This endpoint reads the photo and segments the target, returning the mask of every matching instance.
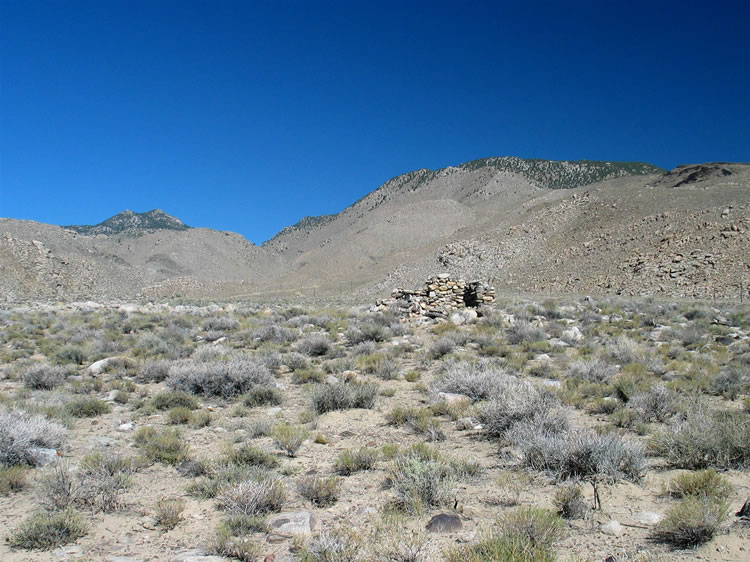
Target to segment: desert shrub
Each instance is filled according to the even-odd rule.
[[[428,441],[437,441],[444,440],[445,436],[440,427],[440,421],[434,418],[432,410],[428,408],[412,408],[396,407],[387,413],[385,417],[389,424],[400,426],[406,425],[415,432],[426,436]]]
[[[162,391],[152,397],[150,401],[151,406],[158,410],[169,410],[176,407],[186,408],[190,410],[194,410],[200,407],[200,403],[196,397],[182,391]]]
[[[77,418],[82,418],[95,417],[102,414],[108,413],[111,410],[109,404],[97,398],[87,397],[82,396],[73,399],[65,405],[65,411],[70,415]]]
[[[40,478],[36,493],[37,503],[49,512],[56,511],[62,511],[84,502],[84,491],[81,484],[81,480],[71,470],[67,463],[57,462]]]
[[[430,386],[431,393],[447,392],[467,395],[473,401],[490,399],[504,393],[516,391],[515,385],[520,381],[503,370],[492,366],[487,363],[475,363],[464,361],[454,361],[447,364],[440,370],[436,379]]]
[[[187,460],[189,453],[189,445],[180,435],[176,429],[165,429],[160,432],[152,427],[147,426],[139,429],[134,436],[135,444],[142,449],[146,457],[151,461],[174,465]]]
[[[641,478],[645,464],[643,449],[639,444],[626,442],[614,434],[601,435],[586,431],[569,431],[553,434],[530,424],[514,435],[514,442],[521,448],[524,464],[532,469],[549,472],[558,479],[572,479],[602,478],[613,482],[622,479],[636,481]]]
[[[189,423],[192,427],[197,428],[207,427],[212,422],[212,416],[210,411],[206,410],[199,410],[192,412]]]
[[[721,395],[731,400],[735,399],[741,394],[746,394],[750,393],[750,367],[747,365],[733,364],[728,366],[719,374],[711,380],[709,387],[711,393],[717,395]]]
[[[239,322],[233,318],[225,316],[218,317],[210,317],[204,320],[202,324],[202,329],[205,331],[229,331],[237,329],[239,325]]]
[[[255,386],[271,386],[274,378],[264,363],[257,358],[241,354],[235,354],[227,360],[219,360],[211,359],[204,361],[192,359],[174,363],[166,380],[166,385],[175,390],[179,390],[193,394],[228,398],[249,392]]]
[[[136,471],[137,466],[134,460],[114,453],[94,453],[84,457],[81,462],[78,477],[81,483],[81,492],[80,496],[84,503],[95,510],[106,512],[116,511],[122,507],[121,495],[132,483],[132,474]]]
[[[186,424],[190,422],[192,418],[192,412],[190,409],[183,406],[178,406],[171,409],[167,412],[167,419],[168,423],[173,424]]]
[[[663,422],[669,417],[677,413],[679,406],[679,398],[676,392],[668,388],[664,384],[660,383],[654,385],[645,391],[634,394],[628,403],[628,407],[638,412],[640,420],[648,422],[653,421]]]
[[[444,336],[432,344],[429,349],[429,353],[432,358],[438,359],[453,352],[455,350],[456,344],[455,340],[448,336]]]
[[[583,497],[581,487],[577,485],[560,487],[556,492],[553,501],[554,506],[556,507],[560,516],[566,519],[584,519],[589,515],[589,510]]]
[[[652,535],[655,540],[668,543],[678,547],[693,547],[710,541],[727,518],[729,513],[729,505],[724,501],[705,496],[687,496],[667,511],[664,518],[657,525]]]
[[[323,382],[325,378],[323,373],[319,368],[312,368],[298,369],[293,372],[292,377],[292,382],[296,384],[319,383]]]
[[[244,562],[253,562],[259,559],[259,550],[255,543],[245,537],[239,536],[234,533],[232,528],[223,520],[217,527],[216,535],[210,543],[208,547],[208,551],[224,557],[226,557]]]
[[[52,513],[40,513],[33,515],[20,524],[7,538],[9,544],[14,547],[29,550],[50,550],[59,546],[71,543],[86,535],[87,528],[79,513],[72,509],[67,509],[63,511]]]
[[[364,341],[355,345],[353,351],[354,355],[371,355],[375,353],[377,349],[377,344],[373,341]]]
[[[564,523],[553,511],[534,507],[519,507],[507,513],[499,519],[497,525],[501,533],[512,536],[523,536],[534,546],[544,546],[548,547],[562,538],[564,534]]]
[[[349,345],[356,345],[367,341],[376,342],[380,342],[385,341],[388,337],[387,331],[385,327],[381,325],[373,323],[364,323],[357,328],[353,327],[346,330],[345,337]]]
[[[397,455],[393,460],[389,472],[389,480],[394,496],[395,506],[409,513],[419,513],[432,507],[437,507],[445,503],[450,498],[453,491],[454,475],[451,466],[434,450],[413,448],[405,452]]]
[[[516,470],[503,470],[497,476],[494,483],[500,492],[500,496],[497,503],[508,506],[514,506],[519,504],[522,490],[531,482],[531,478],[527,473]]]
[[[290,352],[283,355],[282,359],[283,363],[290,369],[294,371],[301,370],[309,368],[310,362],[307,356],[301,353],[297,352]]]
[[[223,463],[227,464],[244,466],[261,467],[270,469],[278,466],[279,462],[275,456],[251,445],[243,445],[237,448],[227,448],[223,453],[221,458]]]
[[[503,438],[516,424],[532,421],[537,426],[542,426],[553,432],[563,431],[568,427],[567,413],[559,408],[559,402],[553,394],[545,389],[540,389],[529,382],[511,377],[507,377],[505,384],[505,390],[496,394],[492,400],[486,403],[480,408],[478,418],[488,436]]]
[[[617,374],[617,367],[600,358],[593,358],[591,359],[579,359],[572,362],[568,367],[566,374],[566,378],[576,378],[586,382],[601,383],[606,383]]]
[[[669,495],[680,498],[691,496],[704,496],[721,500],[727,500],[733,491],[733,487],[727,478],[719,474],[713,468],[700,471],[682,474],[672,479],[668,485],[667,491]]]
[[[374,467],[379,455],[377,450],[365,447],[357,449],[346,449],[340,453],[334,464],[334,470],[338,473],[346,476],[362,470],[368,470]]]
[[[271,433],[273,425],[273,421],[268,418],[259,418],[250,421],[246,427],[247,434],[251,438],[255,438],[269,436]]]
[[[170,344],[157,334],[148,332],[141,335],[138,339],[133,350],[134,354],[142,356],[148,355],[152,356],[167,355],[170,351]]]
[[[518,318],[515,323],[508,327],[505,331],[506,340],[512,345],[524,343],[538,342],[545,338],[545,333],[541,328],[524,319]]]
[[[319,333],[317,334],[312,334],[297,342],[296,348],[298,352],[302,353],[305,355],[313,357],[322,356],[329,352],[331,348],[331,342],[329,338],[326,334]]]
[[[674,417],[668,428],[655,434],[649,442],[650,450],[655,454],[665,457],[669,463],[678,468],[699,469],[712,467],[721,469],[734,468],[742,468],[750,466],[750,425],[746,414],[740,411],[712,410],[699,403],[684,415]]]
[[[153,359],[145,362],[136,375],[136,380],[141,383],[152,382],[156,383],[163,382],[167,377],[169,373],[169,370],[173,362],[169,360],[161,359]]]
[[[354,381],[350,383],[342,382],[331,384],[318,384],[313,387],[310,398],[313,411],[320,414],[335,410],[358,408],[373,408],[379,388],[377,383],[366,382],[362,383]]]
[[[389,357],[381,357],[376,360],[374,371],[375,376],[383,380],[393,380],[398,378],[399,374],[399,365],[395,360]]]
[[[329,531],[323,531],[312,537],[299,553],[299,561],[304,562],[355,562],[361,559],[365,550],[364,539],[350,528],[337,527]]]
[[[26,388],[41,390],[50,390],[58,386],[64,382],[65,377],[69,374],[69,370],[61,366],[54,366],[46,364],[37,364],[26,371],[23,376],[23,381]]]
[[[341,484],[340,478],[334,476],[330,477],[322,477],[315,475],[305,477],[298,482],[297,488],[300,495],[318,507],[324,507],[332,505],[337,502]]]
[[[241,397],[242,403],[246,406],[251,407],[256,407],[264,405],[280,405],[283,401],[283,395],[280,389],[270,386],[255,386]]]
[[[7,495],[26,489],[29,470],[27,467],[20,465],[16,465],[8,467],[0,466],[0,495]]]
[[[50,421],[42,415],[33,415],[24,410],[0,410],[0,465],[10,466],[23,464],[35,466],[39,463],[38,448],[58,448],[62,445],[65,432],[64,427],[57,423]]]
[[[81,365],[85,363],[87,359],[87,353],[81,346],[68,345],[61,350],[54,356],[58,364],[66,364],[71,363]]]
[[[279,326],[272,324],[261,327],[255,332],[255,337],[259,342],[286,343],[296,341],[299,336],[298,331],[283,326]]]
[[[286,492],[283,482],[278,477],[270,476],[263,476],[256,479],[242,481],[225,489],[218,499],[218,507],[232,515],[257,515],[280,510],[286,497]]]
[[[156,503],[154,509],[154,519],[157,526],[164,530],[170,530],[176,527],[183,519],[182,514],[185,508],[185,501],[177,498],[160,498]]]
[[[288,424],[279,424],[272,429],[272,436],[275,444],[280,448],[290,457],[295,457],[296,453],[304,442],[309,436],[309,431],[304,427]]]

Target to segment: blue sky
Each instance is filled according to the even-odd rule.
[[[647,161],[668,169],[682,163],[750,160],[750,2],[639,2],[517,2],[317,1],[0,0],[0,216],[60,224],[95,224],[126,208],[141,212],[158,207],[190,224],[237,232],[258,244],[303,216],[337,212],[392,177],[417,168],[438,168],[482,157],[512,155],[530,158]]]

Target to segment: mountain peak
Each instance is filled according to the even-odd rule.
[[[170,215],[159,209],[155,209],[141,213],[127,209],[95,225],[71,225],[64,227],[85,235],[117,235],[136,236],[158,230],[174,230],[181,231],[191,228],[179,219]]]

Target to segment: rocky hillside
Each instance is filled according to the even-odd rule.
[[[0,295],[7,300],[114,298],[264,294],[277,289],[336,294],[356,288],[364,298],[389,295],[394,287],[413,288],[435,273],[490,282],[500,291],[526,291],[552,294],[573,293],[662,294],[676,296],[737,296],[749,286],[750,164],[712,163],[682,166],[667,172],[645,163],[559,162],[513,158],[488,158],[438,170],[417,170],[392,179],[336,215],[303,218],[258,248],[237,234],[190,227],[158,210],[140,214],[127,211],[92,227],[62,227],[0,218]]]

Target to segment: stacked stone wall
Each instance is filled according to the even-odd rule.
[[[465,308],[474,308],[495,301],[495,288],[480,281],[468,281],[451,278],[449,274],[439,274],[428,279],[423,288],[413,290],[397,288],[392,291],[390,299],[378,300],[377,305],[382,308],[394,307],[402,309],[412,317],[424,316],[435,317],[447,317],[453,312]]]

